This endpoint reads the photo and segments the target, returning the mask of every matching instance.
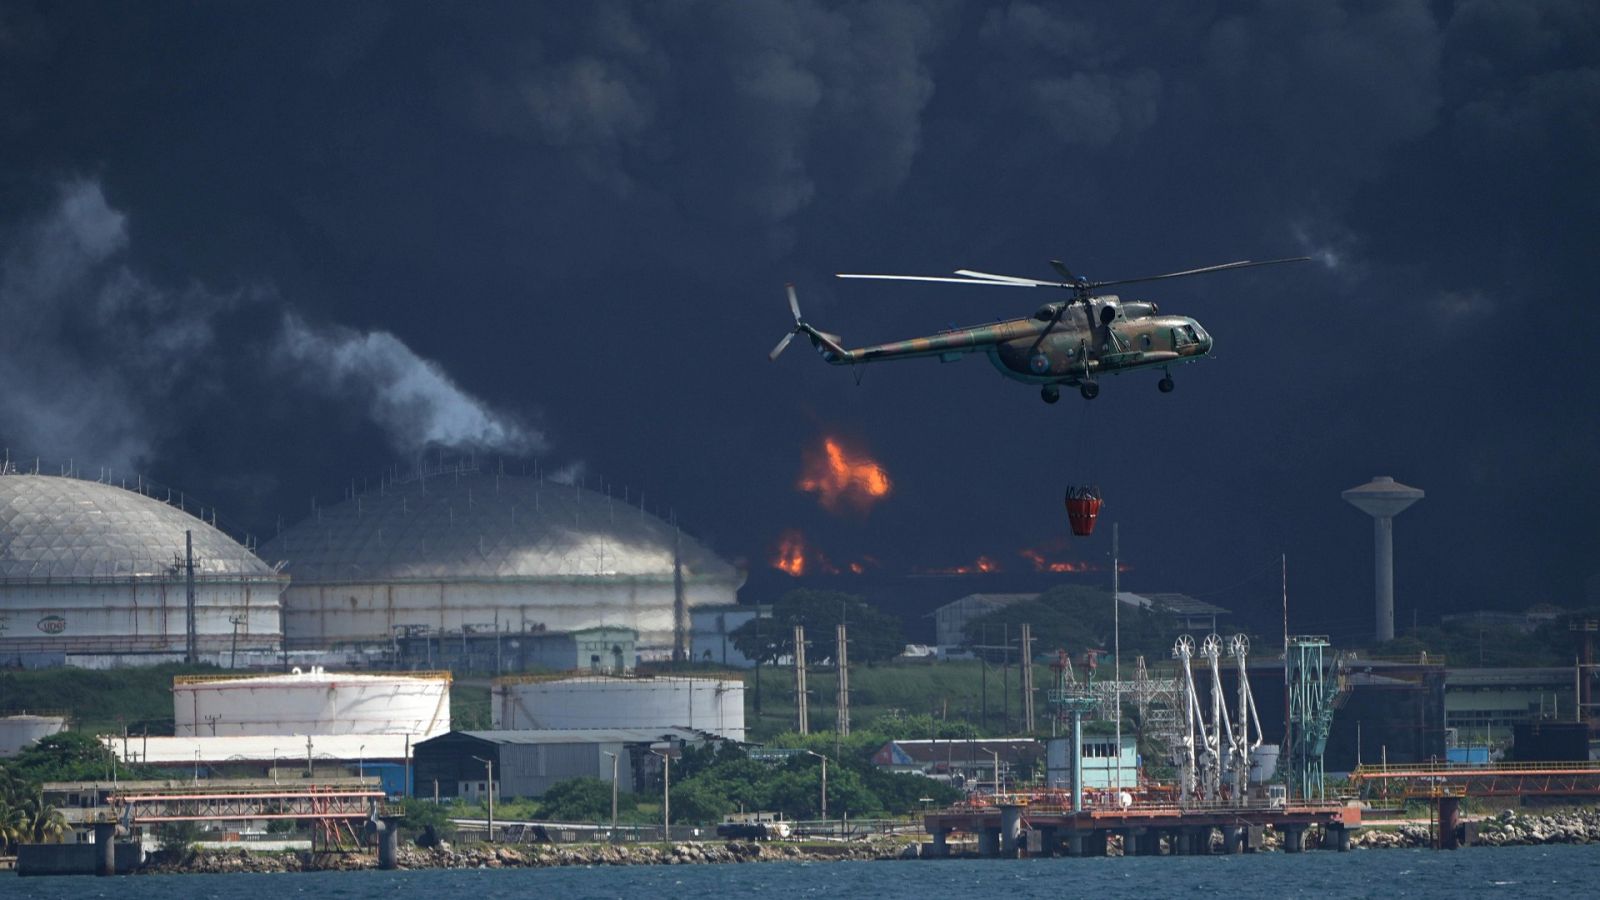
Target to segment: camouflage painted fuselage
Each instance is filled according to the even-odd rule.
[[[1159,314],[1155,304],[1143,301],[1124,302],[1110,295],[1093,298],[1088,311],[1082,303],[1070,303],[1057,319],[1061,303],[1046,304],[1031,317],[953,329],[931,335],[836,352],[820,342],[814,341],[825,360],[838,366],[907,358],[935,357],[948,362],[974,352],[984,352],[1005,376],[1025,383],[1078,385],[1105,375],[1146,368],[1159,368],[1204,358],[1212,348],[1212,337],[1192,318]],[[1115,314],[1108,324],[1102,324],[1105,309]],[[839,339],[828,336],[836,346]]]

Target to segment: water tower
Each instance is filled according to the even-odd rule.
[[[1392,521],[1395,516],[1425,496],[1424,491],[1398,483],[1390,476],[1378,476],[1366,484],[1344,491],[1341,497],[1375,519],[1376,639],[1381,642],[1394,639],[1393,556]]]

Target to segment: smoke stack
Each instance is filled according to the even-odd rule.
[[[1394,636],[1393,555],[1392,522],[1394,517],[1425,496],[1424,491],[1398,483],[1390,476],[1378,476],[1368,483],[1342,492],[1342,499],[1374,518],[1375,533],[1376,640],[1380,642],[1392,640]]]

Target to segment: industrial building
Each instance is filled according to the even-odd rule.
[[[204,658],[225,660],[229,654],[279,650],[281,641],[280,596],[288,579],[224,533],[180,508],[135,490],[82,478],[0,472],[0,664],[31,666],[69,664],[96,667],[181,659],[188,649],[189,621],[188,590],[192,580],[195,653]]]
[[[1081,756],[1082,787],[1090,790],[1135,789],[1139,784],[1139,757],[1136,738],[1133,734],[1122,734],[1119,752],[1116,736],[1108,735],[1084,735]],[[1049,788],[1069,791],[1072,786],[1072,739],[1061,737],[1046,741],[1046,783]]]
[[[262,546],[263,557],[282,561],[292,581],[284,596],[284,636],[291,650],[370,646],[424,653],[403,663],[493,671],[516,636],[604,627],[626,627],[638,633],[638,655],[647,659],[669,656],[675,641],[675,608],[732,604],[745,575],[676,527],[623,500],[579,486],[461,467],[440,473],[386,481],[315,513]]]
[[[643,777],[659,770],[659,760],[651,751],[675,753],[685,747],[718,742],[718,737],[684,727],[659,729],[585,729],[457,731],[419,743],[414,749],[416,795],[479,800],[492,794],[497,799],[539,797],[554,784],[583,776],[611,782],[614,759],[618,790],[634,793]]]
[[[763,604],[746,605],[726,605],[697,607],[691,610],[691,656],[694,661],[738,668],[753,668],[756,662],[745,655],[731,641],[731,634],[749,622],[759,618],[771,618],[771,606]]]
[[[875,752],[872,758],[873,765],[884,771],[923,774],[970,790],[995,785],[997,776],[1001,789],[1015,781],[1030,781],[1043,767],[1045,748],[1039,741],[1025,738],[997,739],[922,739],[889,741]]]
[[[317,667],[283,674],[243,676],[179,676],[174,679],[173,692],[175,735],[181,737],[317,735],[410,735],[417,741],[450,731],[450,677],[448,673],[359,674],[331,673]]]
[[[1210,634],[1218,632],[1220,619],[1230,614],[1229,610],[1178,592],[1147,593],[1124,592],[1118,594],[1119,602],[1136,608],[1166,612],[1175,618],[1178,631],[1184,633]]]
[[[629,678],[601,676],[554,678],[535,676],[510,676],[494,680],[491,690],[492,727],[506,731],[522,729],[691,729],[742,742],[746,736],[743,682],[737,679],[702,678],[669,676]]]
[[[964,646],[969,643],[965,631],[966,626],[977,619],[1016,603],[1035,599],[1039,593],[976,593],[967,595],[937,608],[930,614],[935,624],[935,639],[938,647],[949,648]]]

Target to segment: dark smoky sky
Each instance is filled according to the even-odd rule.
[[[1594,370],[1600,251],[1600,7],[1587,0],[1034,3],[885,2],[0,4],[0,436],[15,459],[73,460],[80,473],[141,471],[219,506],[237,528],[264,535],[350,484],[443,448],[476,449],[639,493],[727,556],[760,568],[789,527],[839,562],[871,555],[888,571],[963,565],[981,554],[1023,571],[1022,548],[1048,546],[1056,559],[1104,561],[1110,530],[1064,545],[1063,488],[1097,481],[1121,530],[1127,589],[1183,591],[1265,617],[1278,606],[1277,557],[1288,554],[1294,615],[1308,626],[1366,633],[1371,618],[1371,525],[1338,492],[1385,473],[1429,492],[1396,526],[1398,615],[1583,602],[1584,579],[1600,571],[1600,377]],[[1070,395],[1052,407],[978,358],[836,370],[798,346],[773,365],[764,356],[789,325],[782,285],[794,281],[809,319],[858,345],[1032,311],[1039,292],[835,281],[834,271],[940,273],[963,267],[1045,277],[1052,257],[1096,278],[1129,277],[1239,259],[1303,254],[1314,262],[1125,289],[1200,320],[1216,338],[1215,359],[1177,371],[1178,391],[1159,395],[1154,373],[1111,379],[1093,405]],[[795,486],[803,457],[834,434],[885,467],[895,489],[868,513],[830,514]]]

